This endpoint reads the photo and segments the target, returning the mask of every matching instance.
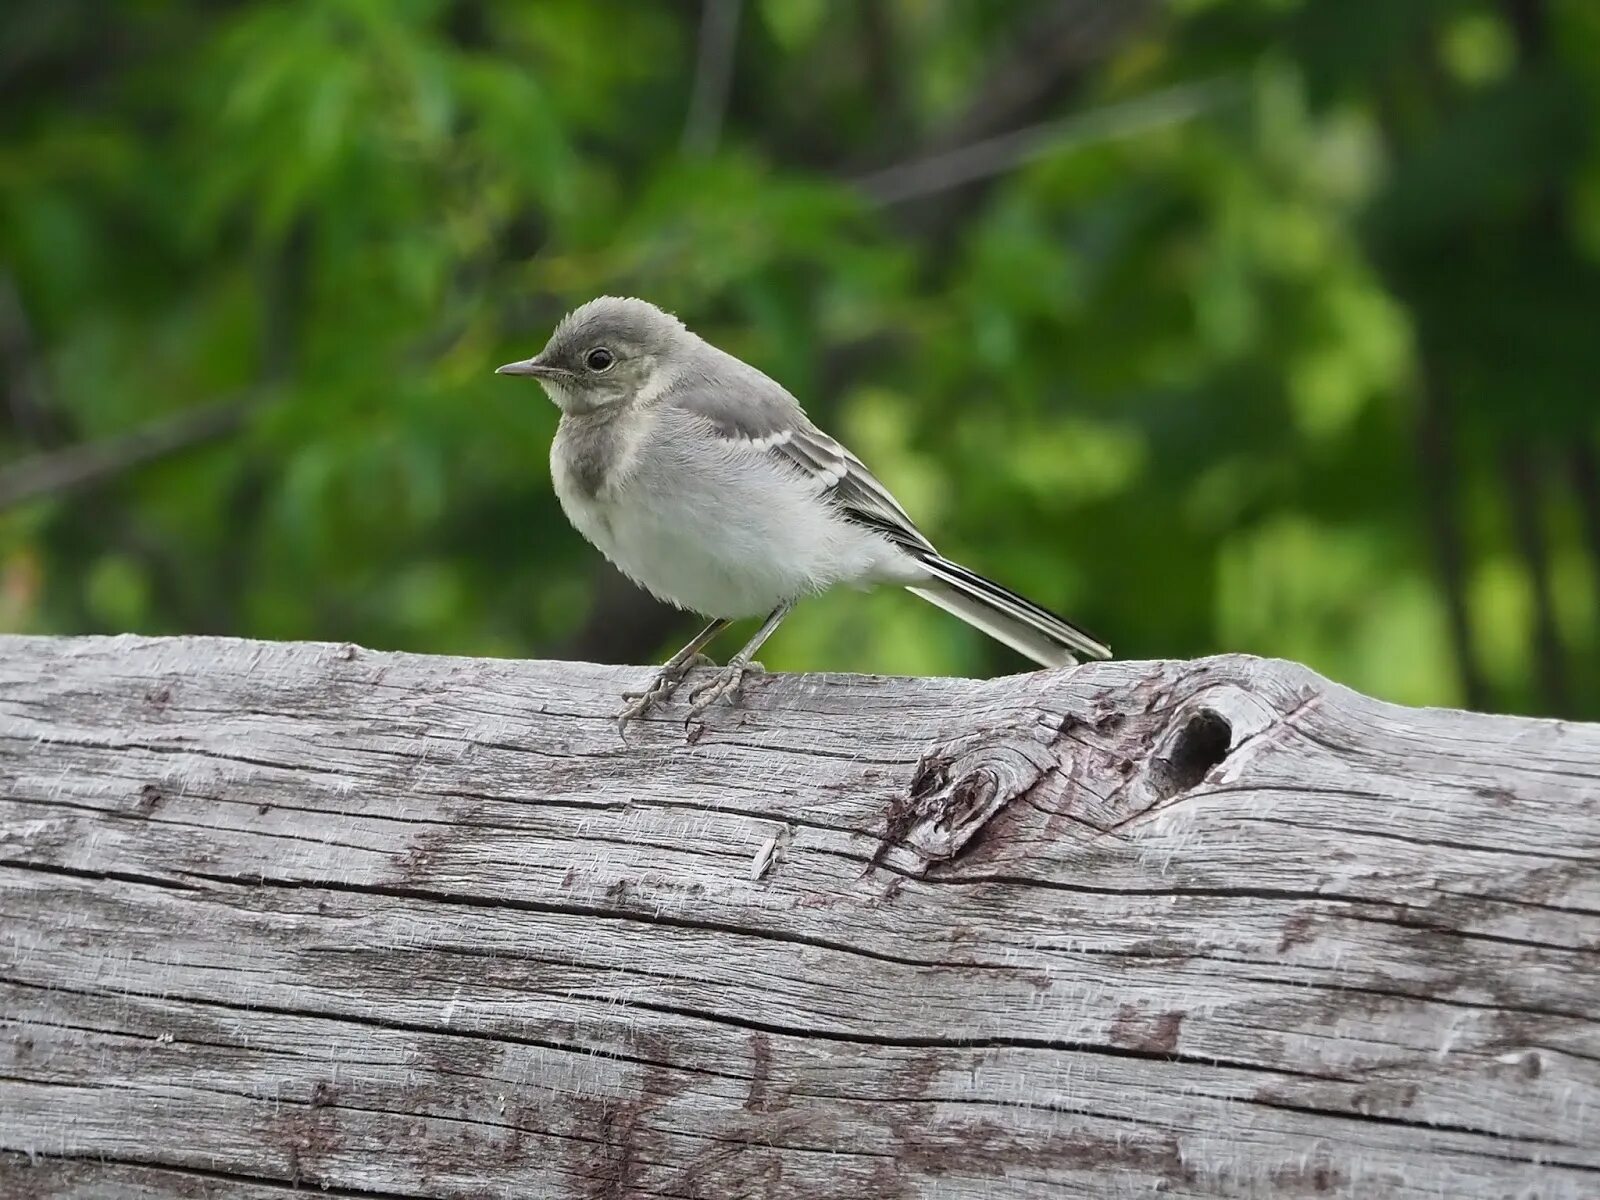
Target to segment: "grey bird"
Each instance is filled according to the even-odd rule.
[[[737,690],[762,646],[799,599],[837,585],[899,584],[1046,667],[1111,655],[1105,643],[1031,601],[941,556],[889,492],[849,450],[814,425],[791,394],[764,373],[701,339],[674,316],[641,299],[603,296],[565,315],[536,357],[500,366],[498,374],[536,377],[562,414],[550,454],[555,491],[570,522],[624,574],[665,602],[712,619],[708,625],[666,663],[647,692],[626,694],[618,729],[671,697],[711,641],[737,619],[765,616],[760,628],[726,666],[693,692],[686,724],[722,696]]]

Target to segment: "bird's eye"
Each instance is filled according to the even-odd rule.
[[[611,351],[604,347],[597,347],[588,352],[585,358],[585,363],[588,368],[596,373],[607,371],[614,365],[615,357]]]

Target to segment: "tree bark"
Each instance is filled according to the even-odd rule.
[[[425,657],[327,645],[127,638],[0,638],[0,1195],[15,1197],[283,1196],[286,1186],[350,1197],[1095,1197],[1198,1196],[1594,1197],[1600,1180],[1600,726],[1401,708],[1362,697],[1292,664],[1234,656],[1190,662],[1121,662],[991,680],[766,675],[686,738],[679,703],[619,738],[610,717],[643,668]]]

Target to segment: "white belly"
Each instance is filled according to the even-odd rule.
[[[559,453],[551,456],[557,496],[573,525],[624,573],[660,599],[710,617],[736,619],[766,614],[778,605],[844,582],[865,585],[881,581],[916,582],[924,573],[881,537],[839,517],[819,502],[807,483],[741,447],[729,447],[726,454],[695,450],[692,470],[673,454],[671,445],[635,461],[627,478],[587,495],[563,469]]]
[[[564,508],[575,526],[622,572],[662,600],[710,617],[739,618],[765,614],[785,599],[793,599],[813,590],[805,576],[771,553],[765,553],[732,530],[710,544],[692,534],[695,515],[672,505],[564,498]]]

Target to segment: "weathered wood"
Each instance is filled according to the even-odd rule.
[[[279,1196],[287,1183],[347,1196],[648,1197],[1600,1196],[1600,727],[1387,706],[1332,685],[1296,665],[1234,657],[1183,663],[1116,663],[988,681],[806,676],[759,677],[690,744],[670,713],[617,736],[609,717],[642,669],[421,657],[340,647],[202,640],[4,638],[0,653],[0,1196]]]

